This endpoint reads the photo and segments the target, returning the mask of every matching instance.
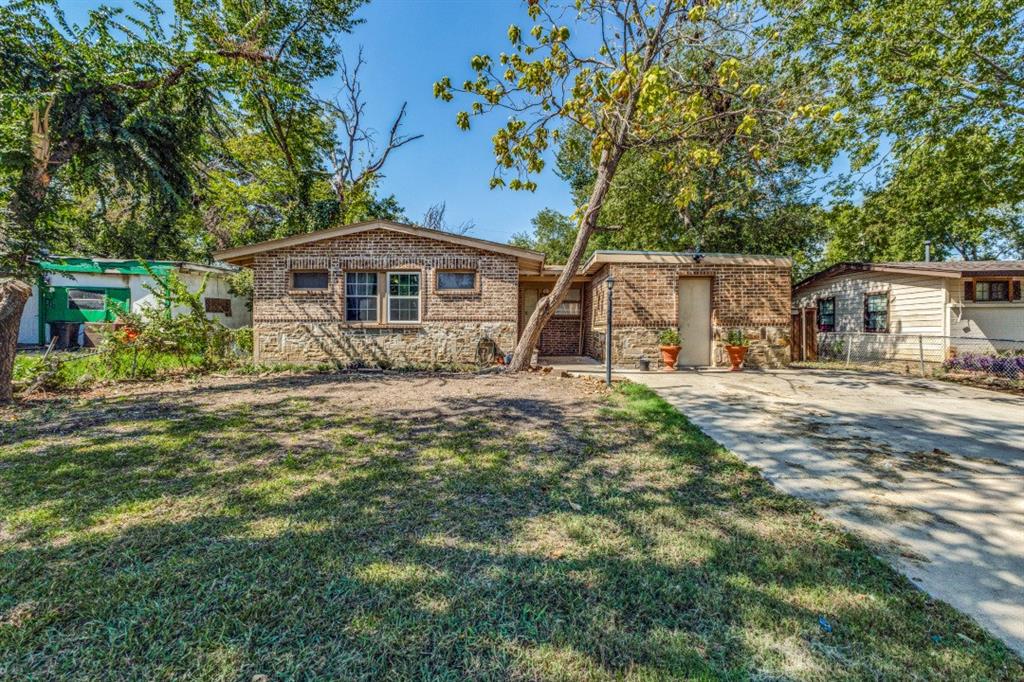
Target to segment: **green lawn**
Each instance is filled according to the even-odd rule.
[[[0,679],[101,679],[390,679],[1008,679],[1024,679],[1022,663],[962,615],[918,591],[851,538],[771,487],[645,388],[627,384],[609,395],[585,381],[535,377],[411,377],[344,380],[336,377],[238,378],[141,394],[41,403],[0,414]]]

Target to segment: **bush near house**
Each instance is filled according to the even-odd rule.
[[[154,378],[160,376],[210,371],[238,365],[250,359],[252,352],[252,328],[230,329],[217,320],[208,318],[203,301],[207,278],[194,293],[173,271],[165,275],[152,274],[160,287],[151,289],[167,307],[149,306],[138,312],[119,310],[116,327],[107,333],[97,351],[48,354],[19,354],[15,360],[14,382],[19,390],[36,384],[51,390],[84,388],[97,382]],[[171,314],[171,309],[184,310],[178,314]]]

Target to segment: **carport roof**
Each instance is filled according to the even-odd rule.
[[[955,278],[985,276],[1017,276],[1024,275],[1024,261],[1015,261],[986,260],[982,261],[927,261],[881,262],[876,263],[866,262],[841,262],[806,278],[794,285],[794,293],[804,287],[819,281],[851,272],[884,272],[910,274],[924,274],[940,277]]]

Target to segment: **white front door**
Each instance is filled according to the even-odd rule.
[[[678,358],[677,366],[707,366],[711,364],[711,278],[681,278],[679,285],[679,328],[681,349]]]

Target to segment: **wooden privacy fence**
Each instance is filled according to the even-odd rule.
[[[791,347],[791,361],[812,361],[817,359],[818,355],[817,348],[817,331],[816,308],[809,307],[792,313]]]

